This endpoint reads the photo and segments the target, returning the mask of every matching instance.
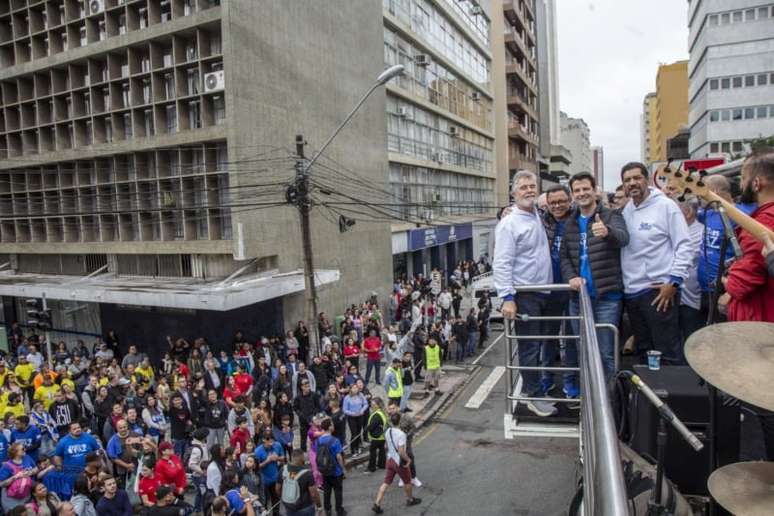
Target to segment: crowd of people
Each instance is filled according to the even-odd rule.
[[[633,161],[621,168],[621,185],[609,200],[599,197],[594,176],[588,173],[574,174],[566,186],[554,186],[539,197],[536,175],[526,170],[516,173],[512,186],[513,205],[505,209],[496,230],[493,276],[498,295],[503,298],[502,312],[505,317],[531,316],[517,321],[516,332],[523,335],[558,335],[558,321],[535,320],[532,316],[578,315],[579,304],[577,292],[520,292],[514,286],[567,283],[576,291],[586,286],[596,321],[621,327],[624,318],[631,328],[633,346],[626,351],[643,356],[649,350],[659,351],[662,365],[686,364],[683,348],[687,337],[708,323],[722,321],[774,321],[774,271],[772,267],[774,247],[770,239],[759,240],[741,227],[736,230],[742,254],[736,258],[726,236],[718,207],[690,195],[685,197],[673,187],[656,188],[647,166]],[[768,228],[774,228],[774,151],[755,153],[744,161],[741,172],[741,194],[735,206]],[[525,366],[549,366],[560,360],[555,343],[538,339],[523,339],[518,343],[519,364]],[[533,398],[547,397],[555,388],[555,377],[552,373],[525,370],[522,395]],[[596,330],[605,374],[609,380],[616,374],[613,334],[605,328]],[[729,179],[719,175],[704,178],[707,188],[733,204]],[[759,411],[765,432],[768,460],[774,459],[774,421],[768,413]],[[537,416],[547,417],[557,413],[556,405],[547,401],[532,400],[525,406]],[[564,396],[573,398],[579,395],[577,374],[569,371],[561,378]],[[567,340],[563,357],[565,367],[578,367],[576,342]],[[577,321],[571,322],[577,335]]]
[[[0,359],[0,502],[3,512],[17,516],[51,516],[58,514],[126,516],[138,511],[149,515],[281,513],[292,515],[314,514],[317,509],[346,515],[343,496],[345,461],[355,457],[367,461],[367,472],[386,471],[372,510],[380,514],[384,492],[397,476],[410,506],[421,502],[411,491],[419,485],[411,442],[415,430],[408,399],[419,382],[428,393],[440,394],[441,366],[446,360],[464,360],[486,341],[491,303],[487,297],[466,314],[460,312],[462,294],[474,275],[487,269],[483,263],[461,262],[448,282],[437,269],[428,277],[398,278],[394,285],[390,313],[385,321],[375,298],[349,308],[332,322],[325,312],[316,320],[321,352],[310,341],[310,332],[303,320],[282,336],[252,338],[242,331],[235,332],[230,351],[213,351],[206,340],[167,337],[168,349],[157,365],[133,343],[125,346],[112,330],[91,345],[79,340],[72,348],[61,341],[47,358],[42,337],[13,323],[9,332],[10,352]]]

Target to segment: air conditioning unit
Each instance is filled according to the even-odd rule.
[[[470,10],[470,14],[473,16],[478,16],[483,14],[483,10],[481,6],[477,5],[473,6],[472,6]]]
[[[441,193],[437,192],[434,192],[431,198],[433,202],[439,202],[442,200],[442,196]]]
[[[225,86],[225,75],[223,70],[212,72],[204,75],[204,86],[203,88],[205,93],[220,91],[224,90]]]
[[[420,66],[427,66],[430,64],[430,60],[428,55],[424,54],[418,54],[414,56],[414,61],[415,65]]]
[[[459,136],[459,131],[458,127],[454,126],[450,126],[449,129],[449,135],[453,137],[455,137]]]
[[[481,96],[480,93],[481,92],[475,91],[471,93],[471,100],[475,102],[479,102],[481,100]]]
[[[443,163],[443,157],[441,153],[439,152],[434,152],[432,155],[432,161],[439,163]]]
[[[105,9],[104,0],[90,0],[88,4],[89,6],[89,13],[91,15],[103,12]]]
[[[398,107],[395,113],[398,116],[404,118],[410,118],[410,112],[408,108],[402,107]]]

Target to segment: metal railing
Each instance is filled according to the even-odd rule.
[[[542,401],[558,403],[577,403],[578,399],[523,396],[518,391],[520,371],[579,372],[581,396],[580,425],[580,457],[583,469],[583,514],[587,516],[620,516],[629,514],[618,440],[597,338],[597,328],[614,332],[615,341],[614,350],[617,368],[618,340],[617,327],[605,324],[595,324],[591,300],[585,287],[579,293],[579,316],[521,316],[521,321],[578,321],[579,335],[518,335],[515,330],[520,319],[506,323],[506,367],[509,390],[506,394],[506,406],[511,415],[519,402]],[[543,367],[518,364],[518,341],[523,339],[542,340],[578,340],[578,367]],[[571,291],[569,284],[552,284],[548,285],[524,285],[515,287],[516,293],[560,291]]]

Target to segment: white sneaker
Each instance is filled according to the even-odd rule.
[[[411,482],[413,486],[417,487],[421,487],[423,485],[421,481],[418,478],[414,477]]]
[[[398,486],[400,487],[404,487],[404,482],[400,479],[399,478]]]

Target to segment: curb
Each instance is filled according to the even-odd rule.
[[[456,389],[452,391],[448,391],[439,396],[437,401],[430,403],[417,414],[415,418],[415,425],[417,432],[427,425],[448,403],[465,389],[480,368],[480,364],[470,367],[467,375]],[[369,461],[367,452],[349,460],[345,464],[348,469],[358,466]]]

